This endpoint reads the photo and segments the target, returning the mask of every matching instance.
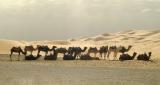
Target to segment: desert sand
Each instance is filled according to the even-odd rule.
[[[159,57],[160,39],[160,30],[127,30],[129,31],[125,31],[116,33],[106,33],[92,37],[84,37],[75,39],[61,40],[56,40],[48,41],[50,40],[34,41],[26,41],[22,40],[18,41],[12,40],[0,39],[0,46],[1,44],[0,50],[0,54],[10,54],[10,48],[14,46],[19,46],[23,48],[24,46],[29,45],[34,45],[36,48],[36,45],[47,45],[51,47],[51,46],[55,45],[59,47],[67,47],[65,48],[72,46],[78,46],[85,47],[83,46],[92,47],[99,47],[105,45],[112,46],[116,45],[117,46],[126,46],[131,45],[134,47],[128,52],[132,54],[134,52],[140,53],[149,52],[153,52],[152,60],[153,59],[159,59],[160,57]]]
[[[55,40],[51,41],[47,40],[37,41],[30,41],[18,40],[20,41],[1,39],[0,42],[0,74],[1,72],[0,81],[0,85],[54,85],[91,85],[89,84],[96,85],[124,85],[159,85],[160,83],[159,81],[160,77],[158,76],[160,73],[160,55],[159,51],[160,45],[160,30],[129,30],[124,32],[112,33],[106,33],[99,35],[91,37],[85,37],[73,39],[63,40]],[[140,61],[135,60],[122,62],[120,61],[110,61],[106,60],[90,61],[83,61],[79,60],[69,61],[63,61],[60,54],[57,61],[44,61],[42,56],[38,61],[24,61],[24,56],[21,57],[21,61],[16,61],[17,55],[13,56],[14,61],[12,62],[9,61],[10,48],[14,46],[21,46],[22,48],[27,45],[34,45],[36,48],[36,45],[46,45],[51,46],[55,45],[59,47],[81,46],[82,47],[86,46],[89,47],[99,47],[105,45],[114,46],[112,45],[121,46],[119,45],[126,46],[131,45],[134,47],[128,53],[132,55],[133,52],[142,53],[151,51],[153,53],[151,57],[152,62]],[[112,58],[112,54],[110,57]]]

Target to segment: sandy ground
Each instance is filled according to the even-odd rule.
[[[119,61],[104,61],[106,60],[88,61],[77,60],[71,61],[64,61],[60,58],[59,57],[57,61],[44,61],[43,58],[40,59],[36,61],[23,61],[24,57],[22,55],[21,57],[21,61],[16,61],[17,57],[18,56],[13,56],[13,57],[15,61],[11,62],[9,60],[9,55],[0,55],[0,74],[1,72],[0,81],[0,85],[160,85],[160,78],[159,73],[160,75],[160,69],[159,67],[160,65],[158,61],[152,62],[136,61],[138,60],[121,62]]]

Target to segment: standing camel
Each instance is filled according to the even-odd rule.
[[[25,55],[27,54],[20,48],[22,47],[12,47],[10,51],[11,51],[10,58],[11,62],[12,60],[12,54],[14,53],[18,53],[19,54],[18,57],[18,61],[20,61],[20,57],[21,53]]]
[[[122,54],[129,51],[132,47],[133,46],[129,45],[128,48],[126,48],[123,46],[118,47],[114,46],[109,47],[108,52],[107,58],[109,59],[109,56],[112,51],[114,54],[113,58],[114,56],[114,59],[117,59],[117,55],[118,53],[122,53]]]
[[[53,50],[53,53],[49,55],[46,55],[44,58],[44,60],[57,60],[57,53],[55,51],[57,50],[54,50],[58,47],[54,46],[53,46],[51,50],[52,52]]]
[[[57,56],[60,52],[61,53],[64,55],[68,52],[66,48],[56,48],[55,51],[57,54]]]
[[[90,53],[94,53],[94,57],[96,57],[97,53],[99,52],[97,48],[95,47],[90,47],[88,50],[88,55],[90,55]]]
[[[74,49],[74,47],[69,47],[68,50],[68,54],[73,55]]]
[[[108,46],[104,46],[100,47],[100,48],[99,52],[102,59],[102,55],[104,54],[104,59],[106,59],[106,55],[108,51]]]
[[[47,56],[48,52],[53,50],[51,49],[47,46],[43,46],[37,45],[37,47],[38,51],[37,56],[41,54],[40,53],[41,51],[45,52],[45,56]]]
[[[74,56],[78,57],[77,58],[81,56],[81,53],[86,51],[87,49],[87,47],[84,47],[84,49],[82,49],[79,47],[74,47],[72,51],[73,51]]]
[[[33,51],[37,50],[37,47],[36,49],[31,45],[29,46],[25,46],[24,50],[27,55],[28,50],[31,54],[32,56]]]

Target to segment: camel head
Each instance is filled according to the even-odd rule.
[[[56,46],[52,46],[52,50],[53,50],[58,47]]]
[[[130,44],[126,50],[125,48],[126,52],[129,51],[132,47]]]
[[[131,45],[129,45],[128,48],[130,49],[134,46]]]
[[[87,49],[87,47],[84,47],[84,51],[88,50]]]
[[[41,47],[41,45],[37,45],[37,48]]]
[[[147,53],[149,54],[150,57],[152,53],[152,52]]]

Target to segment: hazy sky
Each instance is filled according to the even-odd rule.
[[[0,39],[5,39],[28,40],[45,40],[64,39],[73,38],[81,36],[90,36],[107,32],[114,32],[126,30],[131,29],[160,29],[160,0],[0,0]]]

